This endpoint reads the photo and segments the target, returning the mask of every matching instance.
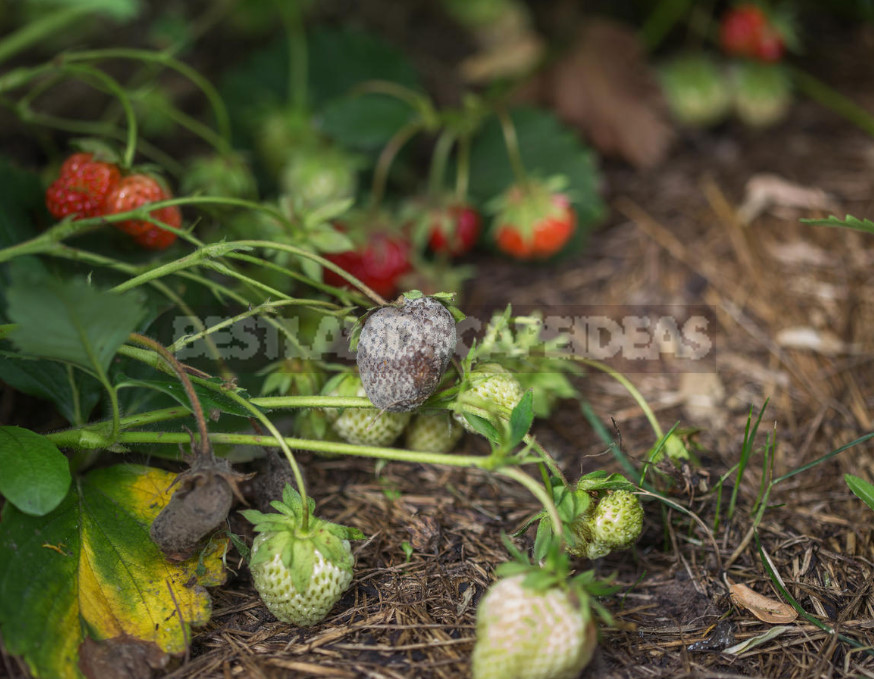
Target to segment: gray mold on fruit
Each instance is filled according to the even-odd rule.
[[[403,299],[400,305],[385,306],[368,316],[360,335],[357,353],[359,373],[367,396],[376,407],[389,412],[405,412],[414,410],[434,393],[449,363],[457,342],[456,325],[452,314],[438,301],[428,296],[415,299]]]

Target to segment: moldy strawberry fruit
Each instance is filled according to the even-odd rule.
[[[59,177],[50,185],[46,192],[46,205],[51,215],[58,219],[73,215],[75,220],[101,215],[107,197],[119,182],[121,176],[118,168],[112,164],[95,160],[92,153],[75,153],[66,159],[60,169]]]
[[[362,383],[367,396],[377,408],[391,412],[405,412],[414,410],[433,394],[441,380],[456,346],[456,324],[452,314],[443,304],[431,297],[403,297],[395,304],[382,307],[368,314],[359,337],[356,358]]]

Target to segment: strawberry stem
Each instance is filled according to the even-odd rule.
[[[496,109],[496,114],[500,124],[502,133],[504,138],[510,164],[517,182],[521,187],[527,187],[529,181],[524,165],[515,126],[511,117],[503,107]]]
[[[289,81],[288,85],[289,101],[293,110],[300,113],[306,113],[308,104],[308,56],[307,38],[301,15],[301,8],[298,1],[276,1],[287,35],[289,58],[288,66],[289,72]]]
[[[130,341],[145,346],[154,351],[164,359],[176,375],[182,385],[189,400],[199,433],[199,444],[195,451],[198,456],[212,455],[212,450],[209,446],[209,436],[205,418],[202,407],[191,382],[184,368],[170,351],[157,341],[138,333],[132,333],[129,337]]]
[[[128,59],[146,62],[158,63],[169,69],[174,70],[192,82],[204,94],[212,109],[219,135],[224,140],[225,148],[230,151],[231,146],[230,142],[231,136],[230,119],[223,101],[216,88],[196,70],[183,62],[178,60],[166,53],[132,48],[111,48],[67,53],[62,56],[64,63],[72,63],[80,61],[94,61],[106,59]]]
[[[124,112],[127,131],[125,149],[122,162],[123,167],[128,168],[132,166],[136,154],[137,132],[137,121],[127,93],[117,81],[102,71],[98,69],[83,65],[64,65],[64,72],[94,79],[100,83],[106,90],[117,98],[122,107]]]
[[[370,209],[375,211],[380,205],[387,186],[388,176],[393,162],[397,155],[406,143],[425,127],[421,119],[417,118],[401,127],[392,137],[383,149],[379,156],[375,167],[371,193]]]
[[[471,133],[464,133],[459,138],[456,165],[456,184],[455,191],[456,199],[460,201],[466,201],[469,187],[470,167]]]
[[[429,179],[428,194],[430,199],[435,199],[440,195],[448,161],[456,136],[451,130],[445,129],[438,138],[433,151],[429,173]]]
[[[642,410],[656,436],[659,440],[663,438],[664,434],[651,408],[637,388],[623,375],[614,369],[600,362],[593,359],[587,359],[579,356],[571,355],[562,358],[569,358],[608,374],[610,376],[626,389]]]

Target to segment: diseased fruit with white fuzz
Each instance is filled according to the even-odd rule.
[[[366,318],[358,342],[356,360],[366,395],[378,409],[393,412],[408,412],[416,409],[434,393],[449,363],[457,342],[456,323],[449,309],[432,297],[404,298],[397,303],[379,308]]]

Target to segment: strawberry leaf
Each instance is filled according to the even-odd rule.
[[[118,349],[145,316],[142,296],[135,292],[119,294],[99,290],[82,279],[63,281],[31,271],[18,270],[6,295],[9,319],[19,325],[9,337],[19,350],[24,353],[71,363],[99,375],[105,375],[112,359]]]
[[[99,640],[125,635],[157,644],[164,652],[183,653],[192,627],[205,624],[210,616],[210,599],[204,587],[220,585],[225,575],[221,560],[228,540],[215,539],[204,554],[181,563],[168,563],[149,537],[149,525],[170,499],[174,474],[155,469],[127,464],[95,470],[77,482],[56,509],[41,518],[25,515],[10,503],[5,506],[0,524],[0,629],[8,652],[22,655],[34,675],[48,677],[76,677],[80,644],[89,636]]]
[[[68,460],[54,444],[44,437],[27,429],[13,426],[0,427],[0,467],[3,471],[0,481],[0,493],[20,510],[29,515],[42,516],[54,510],[66,496],[71,482]]]
[[[71,424],[84,424],[103,393],[103,387],[86,373],[73,374],[68,367],[56,362],[39,360],[0,350],[0,380],[22,393],[52,402],[60,414]]]

